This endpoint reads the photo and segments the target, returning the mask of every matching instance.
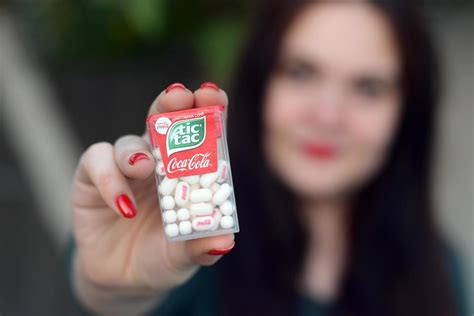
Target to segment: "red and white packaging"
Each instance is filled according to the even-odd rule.
[[[155,114],[148,117],[147,124],[156,165],[155,173],[157,181],[158,194],[165,233],[168,241],[187,240],[230,233],[235,233],[239,231],[226,136],[224,115],[222,106],[202,107],[179,111]]]

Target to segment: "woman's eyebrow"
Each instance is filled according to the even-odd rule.
[[[281,66],[296,65],[310,71],[318,71],[320,70],[320,66],[316,63],[314,61],[310,61],[310,59],[303,56],[292,53],[283,53],[279,59],[279,65]]]
[[[394,87],[398,87],[400,82],[399,77],[398,75],[390,75],[380,74],[373,72],[375,73],[368,73],[356,76],[351,81],[357,84],[358,83],[365,82],[369,82],[374,83],[380,85]]]
[[[322,74],[329,71],[327,68],[325,72],[324,63],[314,56],[307,56],[303,53],[289,49],[287,50],[283,50],[278,60],[278,66],[282,67],[290,65],[296,65],[312,72],[317,72]],[[354,70],[354,71],[351,81],[357,82],[363,80],[374,81],[383,84],[398,86],[400,83],[400,76],[397,72],[392,75],[391,70],[382,68],[372,65],[367,65],[366,67],[362,67],[358,70]]]

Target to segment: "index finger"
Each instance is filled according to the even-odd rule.
[[[190,90],[186,88],[184,84],[175,82],[171,84],[157,96],[151,105],[149,109],[147,117],[154,114],[166,112],[176,111],[193,108],[194,102],[194,95]],[[142,137],[149,145],[150,143],[148,132],[146,127]]]
[[[158,113],[169,112],[188,109],[193,107],[194,103],[194,96],[192,92],[188,89],[181,83],[173,83],[160,93],[153,102],[148,112],[148,116]]]

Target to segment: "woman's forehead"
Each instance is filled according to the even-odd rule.
[[[296,18],[285,33],[282,43],[282,55],[303,58],[308,62],[313,61],[335,69],[347,71],[372,71],[395,72],[399,69],[399,55],[395,38],[393,31],[384,15],[374,5],[363,3],[331,2],[329,3],[317,3],[307,6]]]

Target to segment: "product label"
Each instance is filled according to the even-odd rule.
[[[194,119],[179,121],[174,123],[169,127],[169,131],[167,133],[167,142],[166,140],[167,155],[169,156],[174,153],[191,149],[198,147],[203,143],[206,137],[206,116]]]
[[[217,170],[217,142],[216,119],[220,117],[215,114],[220,112],[220,107],[207,107],[153,115],[148,118],[148,127],[152,145],[159,148],[165,169],[167,178],[174,178],[214,172]]]

